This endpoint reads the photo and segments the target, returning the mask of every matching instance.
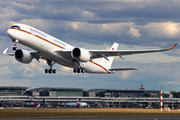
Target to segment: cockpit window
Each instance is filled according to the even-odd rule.
[[[20,27],[15,25],[10,27],[13,28],[20,29]]]

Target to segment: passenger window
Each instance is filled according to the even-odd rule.
[[[11,26],[11,28],[21,29],[20,28],[19,26]]]

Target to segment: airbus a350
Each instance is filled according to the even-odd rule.
[[[119,56],[123,60],[123,56],[144,53],[160,52],[165,51],[172,50],[177,44],[169,48],[165,49],[140,50],[118,50],[117,51],[119,43],[114,43],[109,50],[92,50],[83,48],[75,47],[52,36],[35,28],[28,25],[22,24],[13,24],[7,31],[8,36],[9,36],[14,44],[14,47],[12,48],[14,52],[10,53],[7,53],[8,48],[6,48],[3,52],[5,55],[14,56],[16,60],[22,63],[28,64],[32,62],[33,58],[37,60],[42,59],[46,60],[49,67],[49,69],[45,69],[45,73],[56,73],[56,69],[53,69],[53,65],[56,63],[68,67],[73,68],[74,73],[109,73],[107,74],[114,73],[115,71],[132,70],[138,70],[135,68],[111,68],[114,58],[114,56]],[[30,51],[18,48],[16,45],[18,43],[24,45],[34,50],[35,51]]]

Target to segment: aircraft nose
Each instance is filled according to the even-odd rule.
[[[11,29],[8,29],[7,32],[8,36],[12,39],[14,39],[14,37],[15,31]]]

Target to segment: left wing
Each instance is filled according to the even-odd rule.
[[[177,44],[176,42],[176,44],[169,48],[165,49],[159,49],[143,50],[114,50],[112,47],[112,50],[86,50],[88,51],[90,55],[90,59],[103,58],[105,58],[113,56],[118,56],[123,59],[123,55],[131,55],[135,54],[148,53],[157,52],[161,52],[170,50],[174,49]],[[72,50],[68,50],[64,49],[64,50],[57,51],[53,51],[58,55],[60,55],[68,59],[69,60],[74,60],[74,58],[72,56]],[[81,53],[82,52],[78,53],[81,54]]]
[[[109,71],[119,71],[132,70],[139,70],[136,68],[111,68],[113,69],[109,69]]]
[[[118,57],[124,58],[121,56],[126,55],[130,55],[137,54],[146,53],[159,52],[166,51],[174,49],[177,44],[177,43],[171,47],[167,49],[159,49],[145,50],[113,50],[115,51],[111,50],[112,51],[108,50],[89,50],[89,51],[91,55],[91,59],[93,59],[103,57],[116,56],[120,56]]]

